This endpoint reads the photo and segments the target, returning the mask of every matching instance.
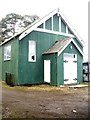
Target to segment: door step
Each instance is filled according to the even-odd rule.
[[[69,88],[78,88],[87,87],[89,85],[85,85],[81,84],[79,85],[70,85]]]

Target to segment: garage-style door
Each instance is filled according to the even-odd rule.
[[[68,84],[77,83],[77,54],[74,54],[64,53],[64,84]]]

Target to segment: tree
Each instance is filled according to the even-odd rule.
[[[31,24],[36,20],[40,18],[36,15],[30,15],[32,16],[26,15],[22,16],[18,14],[12,13],[8,14],[7,14],[5,18],[3,18],[0,22],[0,38],[4,40],[4,39],[8,39],[9,38],[21,30],[21,29],[26,27]]]

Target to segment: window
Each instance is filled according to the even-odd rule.
[[[87,64],[84,64],[83,67],[83,73],[88,73],[88,68]]]
[[[11,45],[7,45],[9,46],[4,47],[4,61],[12,59],[11,58]]]
[[[64,56],[68,58],[76,58],[78,56],[76,54],[64,53]]]
[[[29,48],[28,61],[31,62],[36,62],[36,42],[34,41],[29,41]]]

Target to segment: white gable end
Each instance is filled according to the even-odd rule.
[[[64,47],[63,47],[61,51],[58,52],[58,56],[62,53],[65,48],[72,42],[73,42],[73,43],[77,49],[81,54],[83,57],[84,55],[84,54],[75,42],[71,37],[70,40]]]
[[[20,40],[27,35],[32,31],[34,30],[44,32],[51,33],[55,34],[64,35],[68,37],[72,37],[72,38],[76,37],[81,45],[83,46],[82,41],[81,43],[81,39],[73,28],[65,17],[60,11],[59,9],[56,9],[41,19],[38,20],[29,26],[28,29],[24,30],[24,32],[21,32],[23,33],[19,36],[19,40]],[[55,23],[55,18],[57,22],[57,24],[55,24]],[[57,18],[54,17],[58,16],[57,17]]]

